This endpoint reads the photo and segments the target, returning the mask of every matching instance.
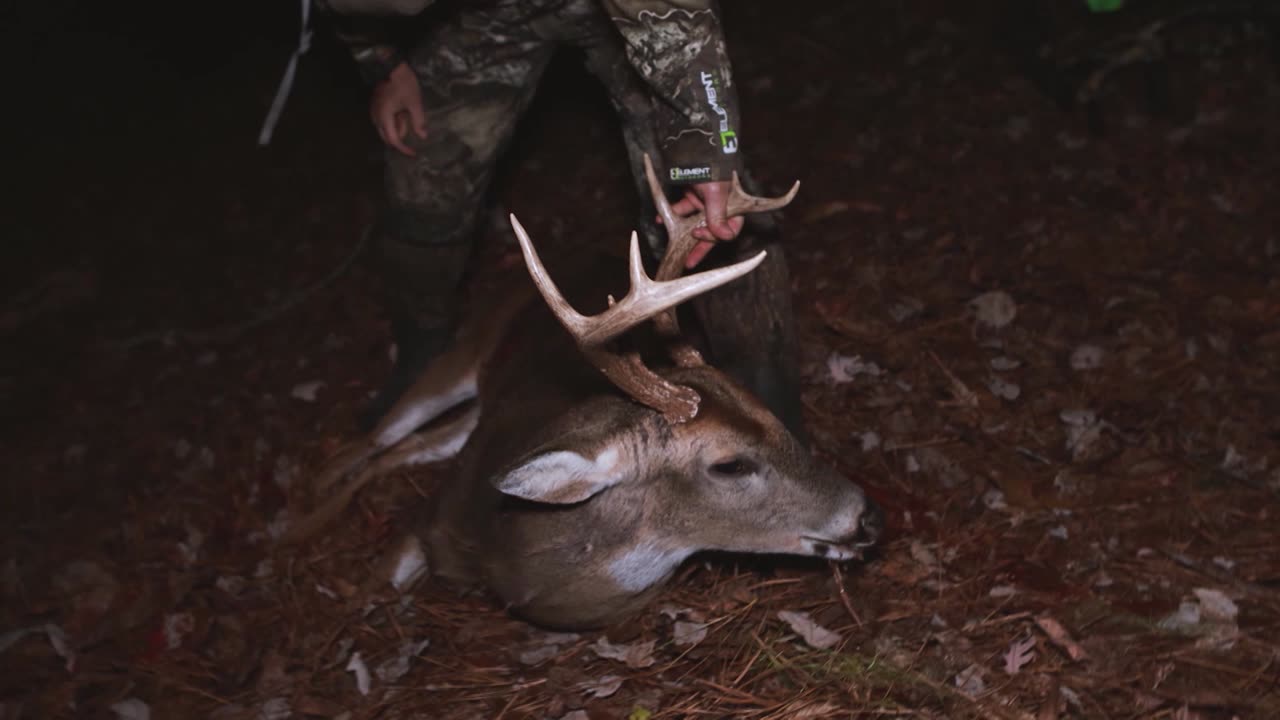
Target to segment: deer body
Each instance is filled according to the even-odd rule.
[[[464,331],[457,346],[435,363],[371,435],[337,458],[330,479],[359,470],[340,496],[345,498],[374,473],[421,458],[433,459],[464,442],[455,476],[435,493],[414,535],[433,575],[453,582],[486,586],[516,615],[541,625],[566,629],[596,628],[622,619],[643,607],[690,555],[703,550],[791,554],[843,560],[855,557],[880,534],[880,515],[855,485],[818,465],[761,402],[687,348],[672,354],[677,364],[651,372],[634,356],[602,355],[596,348],[644,319],[673,308],[674,302],[655,310],[635,269],[639,254],[632,239],[632,292],[614,307],[591,272],[567,303],[549,280],[525,232],[513,221],[536,285],[547,303],[527,303],[528,292],[483,315],[502,325]],[[452,422],[430,443],[409,445],[410,431],[457,399],[474,394],[479,410]],[[577,321],[565,307],[595,310],[589,325]],[[659,283],[664,294],[676,283]]]

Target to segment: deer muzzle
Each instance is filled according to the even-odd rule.
[[[803,536],[800,541],[806,553],[827,559],[841,561],[863,558],[865,551],[877,544],[883,532],[884,526],[884,514],[871,500],[866,500],[863,508],[853,525],[851,531],[837,537],[815,536]]]

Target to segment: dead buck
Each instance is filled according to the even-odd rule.
[[[530,275],[546,304],[532,302],[533,292],[516,293],[460,331],[456,344],[436,361],[369,435],[337,454],[320,478],[320,493],[347,481],[322,507],[291,530],[284,542],[301,541],[338,513],[365,481],[397,467],[439,460],[460,453],[458,474],[435,492],[421,526],[400,551],[425,556],[430,574],[450,581],[488,586],[517,616],[544,626],[577,630],[610,624],[640,609],[691,554],[704,550],[790,554],[842,560],[856,557],[880,535],[881,515],[856,485],[817,465],[774,415],[729,377],[704,363],[696,350],[681,341],[674,310],[679,303],[749,273],[765,256],[679,278],[701,216],[675,217],[646,158],[650,189],[671,241],[652,281],[642,268],[636,233],[631,236],[629,293],[591,317],[578,313],[549,276],[523,227],[511,217]],[[650,371],[636,351],[616,352],[606,346],[651,318],[674,363]],[[745,195],[735,175],[730,216],[775,209],[788,204],[799,187],[777,200]],[[455,408],[452,418],[424,431],[419,428]],[[606,296],[602,289],[585,289],[598,308]]]

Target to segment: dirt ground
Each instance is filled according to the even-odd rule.
[[[511,619],[485,595],[460,597],[430,585],[361,606],[358,589],[389,542],[391,513],[450,475],[447,465],[385,479],[361,494],[332,533],[299,553],[271,547],[325,457],[354,434],[355,417],[391,366],[376,277],[357,250],[379,198],[380,152],[353,67],[327,37],[318,34],[271,147],[254,140],[297,32],[295,7],[200,6],[192,19],[158,3],[129,9],[54,3],[9,11],[10,123],[0,317],[0,455],[3,459],[0,718],[676,718],[1280,718],[1280,201],[1280,53],[1261,24],[1225,19],[1170,26],[1164,73],[1123,66],[1104,78],[1092,112],[1053,101],[1054,81],[1015,52],[1033,45],[999,4],[935,2],[727,3],[726,19],[744,111],[744,144],[768,190],[804,183],[785,225],[805,360],[804,401],[818,456],[867,488],[888,509],[889,536],[870,562],[836,567],[801,561],[696,557],[636,622],[600,633],[550,634]],[[556,64],[505,165],[484,230],[484,271],[512,248],[500,219],[511,210],[547,242],[625,242],[634,210],[619,140],[604,98],[568,56]],[[1054,15],[1052,64],[1082,49],[1106,49],[1137,13],[1092,18],[1068,2]]]

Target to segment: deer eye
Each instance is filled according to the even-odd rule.
[[[731,459],[715,463],[710,466],[710,470],[713,475],[731,478],[741,477],[755,472],[756,466],[750,461],[743,458],[731,458]]]

